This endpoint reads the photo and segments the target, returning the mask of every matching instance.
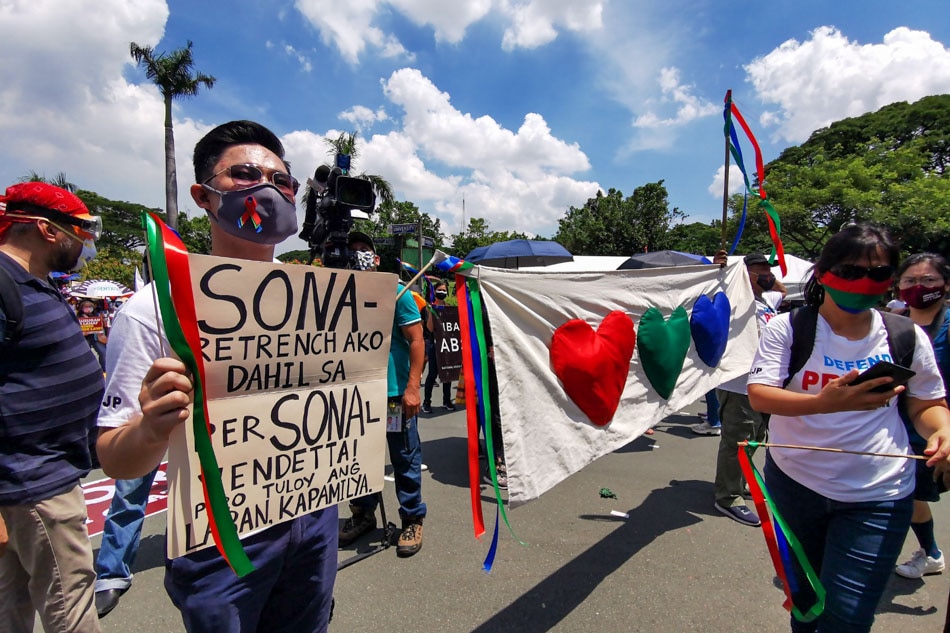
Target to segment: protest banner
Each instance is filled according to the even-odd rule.
[[[458,308],[454,306],[433,306],[433,333],[438,369],[439,382],[448,383],[458,380],[462,365],[461,335],[459,321]]]
[[[492,332],[508,482],[509,503],[513,508],[537,497],[599,457],[625,446],[668,415],[685,408],[719,385],[749,372],[757,343],[753,298],[745,266],[739,262],[721,270],[718,266],[692,266],[592,273],[556,273],[483,268],[476,274]],[[710,365],[700,355],[714,343],[719,344],[719,356]],[[618,357],[616,363],[607,363],[608,354]],[[615,384],[611,395],[603,387]]]
[[[204,382],[211,441],[231,515],[240,538],[319,509],[383,489],[388,360],[397,282],[395,275],[228,259],[201,255],[188,255],[204,371]],[[168,555],[173,558],[214,545],[201,480],[193,427],[185,423],[172,434],[168,455],[169,494]]]

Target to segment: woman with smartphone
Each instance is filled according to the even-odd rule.
[[[906,389],[907,417],[927,443],[928,465],[950,469],[950,411],[946,405],[944,388],[927,335],[914,326],[915,344],[910,369],[916,372],[906,385],[873,391],[892,382],[887,376],[852,385],[859,373],[879,361],[892,360],[887,331],[880,313],[873,310],[890,288],[898,260],[898,247],[884,229],[866,223],[846,226],[825,244],[805,291],[806,303],[818,312],[812,352],[802,368],[788,376],[793,331],[789,314],[773,318],[761,336],[748,385],[750,402],[756,410],[770,414],[770,442],[849,450],[849,454],[770,447],[766,457],[765,480],[775,506],[797,538],[827,593],[823,613],[810,623],[791,618],[792,632],[865,632],[871,629],[876,608],[899,555],[913,512],[914,460],[883,455],[912,455],[907,431],[897,406],[898,395]],[[792,597],[803,612],[815,602],[814,592],[798,568]]]
[[[950,344],[948,340],[948,327],[950,323],[950,312],[947,308],[946,299],[950,290],[950,265],[944,257],[931,253],[914,254],[905,259],[898,270],[897,287],[900,299],[907,305],[907,315],[926,332],[933,344],[936,359],[947,390],[950,382]],[[921,461],[916,462],[916,485],[911,526],[920,546],[911,559],[895,568],[896,573],[907,578],[918,579],[926,575],[943,573],[945,566],[944,557],[935,540],[933,518],[929,503],[939,501],[940,488],[934,478],[934,469]],[[911,446],[917,454],[922,455],[927,442],[915,431],[909,428]]]

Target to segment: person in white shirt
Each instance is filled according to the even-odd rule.
[[[916,373],[906,386],[886,387],[893,379],[883,377],[852,385],[862,369],[892,357],[882,315],[874,309],[891,286],[899,249],[885,230],[865,223],[846,226],[825,244],[806,289],[806,304],[817,310],[813,350],[802,368],[789,377],[792,331],[790,316],[783,314],[771,320],[761,337],[748,383],[749,398],[754,409],[770,414],[770,442],[849,451],[845,453],[770,447],[764,470],[767,491],[827,591],[824,612],[810,623],[791,618],[792,632],[834,631],[838,633],[870,631],[875,611],[899,555],[911,518],[915,473],[913,460],[892,455],[914,455],[898,406],[898,395],[905,391],[907,417],[927,443],[924,453],[940,475],[950,482],[950,417],[943,385],[928,338],[918,326],[912,326],[916,338],[911,368]],[[791,592],[795,605],[804,612],[815,602],[812,588],[796,563],[789,572],[796,578]]]

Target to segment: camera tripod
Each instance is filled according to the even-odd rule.
[[[371,549],[367,551],[359,553],[338,563],[337,570],[341,570],[347,567],[371,556],[387,549],[392,545],[394,537],[398,534],[397,527],[393,522],[387,520],[384,501],[382,492],[375,493],[380,513],[383,533],[381,541]]]

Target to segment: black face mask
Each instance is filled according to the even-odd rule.
[[[209,217],[225,231],[237,237],[259,244],[278,244],[297,232],[297,224],[295,204],[271,184],[265,183],[250,188],[232,191],[219,191],[207,185],[202,186],[220,195],[221,203],[217,211],[217,217],[209,212]]]
[[[761,274],[757,276],[756,283],[765,291],[767,291],[774,287],[776,281],[776,277],[770,273],[768,274]]]
[[[438,299],[443,300],[447,298],[448,294],[447,292],[443,291],[436,291],[434,296]]]

